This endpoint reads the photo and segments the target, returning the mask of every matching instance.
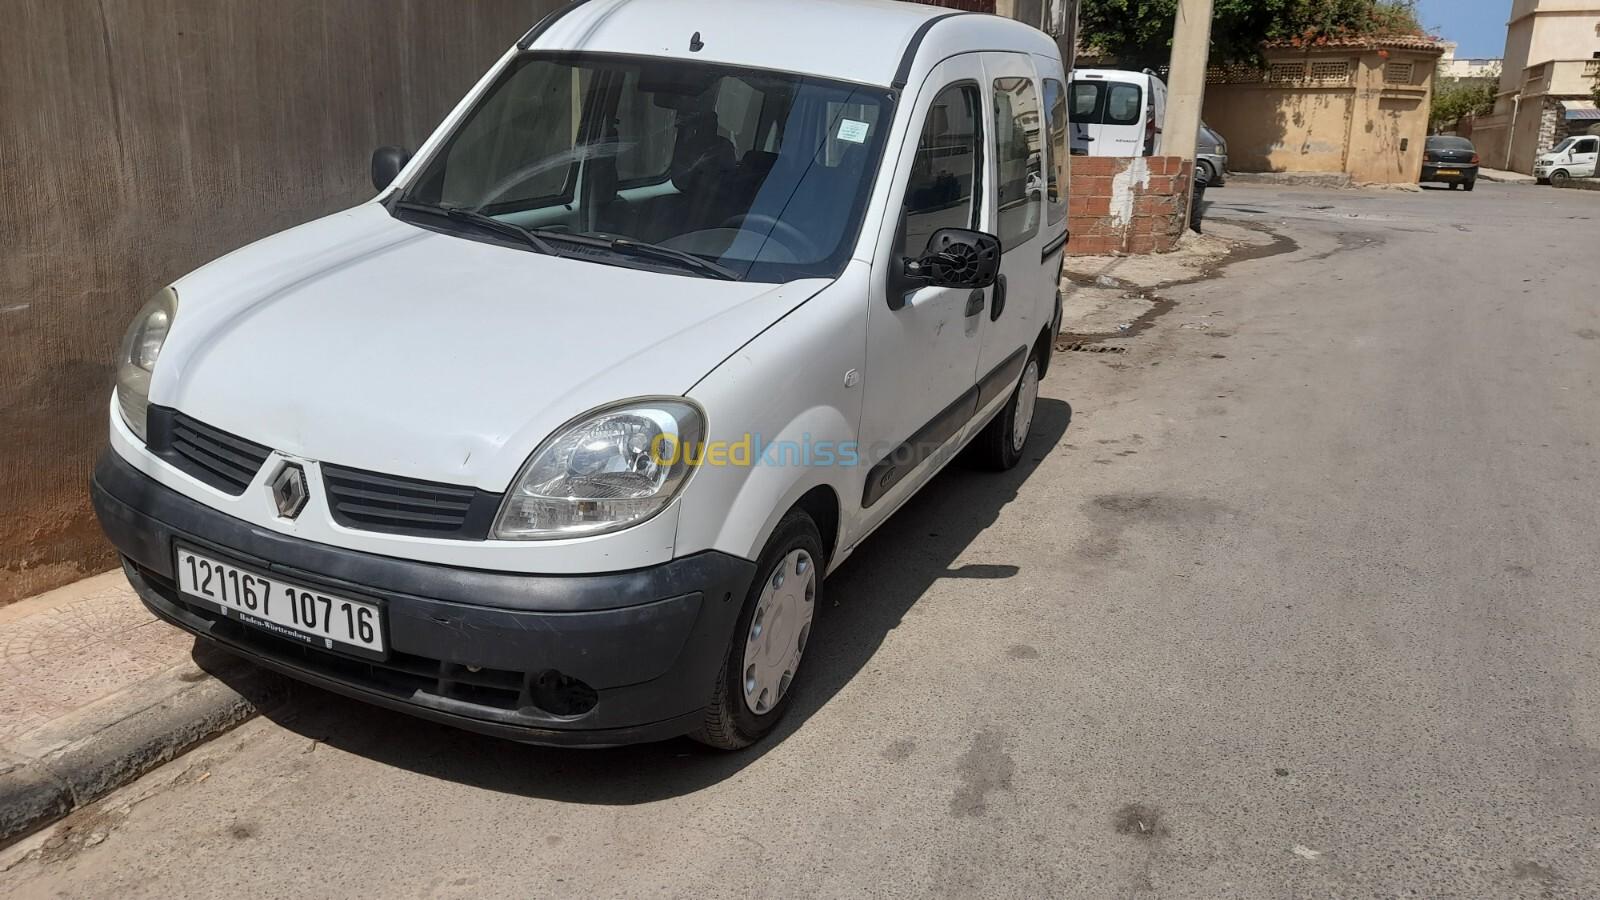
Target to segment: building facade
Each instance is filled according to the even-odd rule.
[[[1471,136],[1487,166],[1530,174],[1537,157],[1569,134],[1599,133],[1600,115],[1593,101],[1593,91],[1600,76],[1600,0],[1515,0],[1508,25],[1504,61],[1494,113],[1476,120]]]
[[[1441,79],[1478,79],[1499,81],[1503,71],[1503,58],[1461,58],[1456,55],[1458,44],[1446,41],[1442,45],[1444,52],[1437,65],[1437,77]]]

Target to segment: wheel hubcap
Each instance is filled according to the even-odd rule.
[[[743,658],[743,693],[747,709],[758,715],[770,712],[788,691],[807,642],[814,614],[817,574],[812,557],[805,550],[793,550],[768,573],[752,619]]]
[[[1039,377],[1037,361],[1030,359],[1026,367],[1018,390],[1017,405],[1012,436],[1013,450],[1018,452],[1023,448],[1031,429],[1038,392]]]

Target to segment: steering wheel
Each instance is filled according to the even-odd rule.
[[[733,216],[722,223],[719,228],[740,229],[746,226],[753,226],[752,230],[777,237],[793,251],[799,250],[804,251],[813,259],[820,257],[821,253],[811,239],[796,227],[771,215],[756,213],[747,213]]]

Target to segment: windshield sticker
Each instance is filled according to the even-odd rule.
[[[870,125],[866,122],[849,119],[842,119],[836,136],[839,140],[857,144],[865,143]]]

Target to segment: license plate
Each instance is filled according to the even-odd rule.
[[[341,596],[271,575],[179,546],[176,555],[179,593],[243,623],[304,644],[370,658],[383,658],[385,650],[382,608],[376,604]]]
[[[1461,174],[1460,169],[1441,169],[1437,170],[1437,175],[1448,176],[1457,176]]]

